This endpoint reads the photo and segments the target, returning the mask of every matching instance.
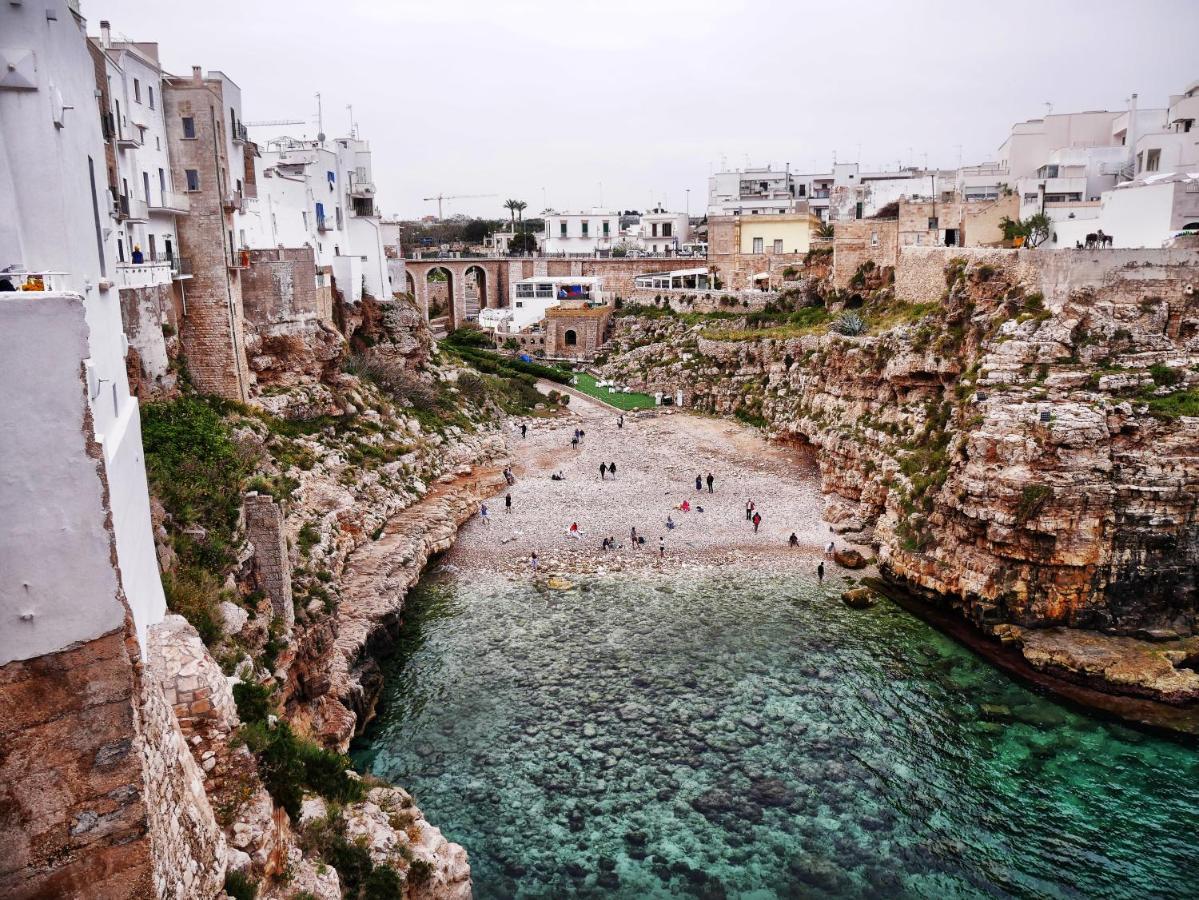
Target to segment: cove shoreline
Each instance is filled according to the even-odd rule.
[[[958,615],[920,598],[882,571],[878,577],[863,578],[863,583],[907,612],[949,637],[997,670],[1034,691],[1083,713],[1192,747],[1199,747],[1199,708],[1176,706],[1150,699],[1110,693],[1042,671],[1033,666],[1016,648],[1006,646],[980,632]]]

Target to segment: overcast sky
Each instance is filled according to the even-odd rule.
[[[873,168],[915,163],[949,166],[992,159],[1012,123],[1054,111],[1125,108],[1129,94],[1139,92],[1141,106],[1164,106],[1168,95],[1199,78],[1199,0],[1045,0],[1035,3],[917,0],[858,2],[651,0],[208,0],[183,15],[178,3],[141,0],[83,0],[90,34],[98,34],[100,19],[111,19],[114,35],[158,43],[166,70],[185,74],[193,64],[223,71],[242,87],[244,120],[303,119],[306,124],[252,129],[251,137],[314,136],[318,90],[328,137],[343,136],[350,126],[349,103],[361,137],[370,140],[381,210],[409,218],[437,212],[432,194],[497,196],[446,202],[446,212],[505,217],[501,204],[508,196],[528,201],[530,216],[543,208],[642,208],[659,200],[674,208],[700,213],[706,204],[707,175],[722,165],[771,164],[809,171],[827,169],[835,158]]]

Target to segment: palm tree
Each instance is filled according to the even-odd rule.
[[[518,214],[518,218],[523,232],[523,212],[527,207],[527,203],[523,201],[516,201],[516,210]]]
[[[512,231],[515,235],[516,227],[516,212],[519,207],[523,208],[522,202],[514,199],[509,199],[503,204],[504,208],[508,209],[511,217]]]

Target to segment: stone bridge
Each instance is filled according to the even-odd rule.
[[[620,258],[477,257],[467,258],[405,259],[406,284],[403,289],[412,293],[428,320],[431,302],[444,300],[447,308],[432,318],[447,317],[447,330],[454,330],[486,308],[506,308],[509,304],[510,284],[523,278],[549,276],[601,277],[605,295],[628,297],[634,290],[634,280],[637,275],[706,265],[704,258]]]

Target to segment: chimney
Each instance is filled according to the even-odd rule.
[[[193,81],[199,83],[203,81],[203,75],[201,66],[192,66],[192,75]]]
[[[103,49],[109,49],[111,46],[111,33],[110,22],[107,20],[101,20],[100,24],[101,36],[101,40],[100,42]]]

